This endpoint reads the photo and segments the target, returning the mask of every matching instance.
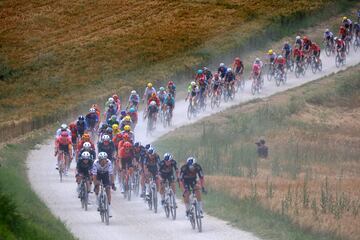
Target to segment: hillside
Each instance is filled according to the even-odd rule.
[[[131,88],[142,89],[147,81],[162,81],[175,74],[187,72],[191,74],[193,67],[202,62],[208,61],[216,55],[227,53],[231,50],[240,49],[252,38],[268,30],[272,33],[269,37],[274,38],[286,33],[281,30],[290,24],[300,23],[309,15],[325,18],[349,6],[351,1],[338,1],[324,0],[320,1],[298,0],[289,4],[286,0],[274,1],[138,1],[76,1],[16,1],[1,2],[0,71],[0,123],[15,119],[17,123],[23,121],[28,125],[34,125],[31,129],[41,126],[61,117],[76,105],[91,100],[94,96],[103,97],[113,93],[126,94]],[[267,28],[275,23],[279,28]],[[31,123],[34,118],[36,123]]]

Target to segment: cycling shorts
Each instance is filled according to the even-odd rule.
[[[96,180],[103,183],[104,187],[106,187],[110,186],[110,179],[109,172],[102,173],[98,172],[97,171]]]
[[[132,167],[133,167],[132,160],[131,158],[121,158],[121,170],[126,170]]]
[[[162,180],[162,182],[169,181],[167,182],[172,183],[174,181],[174,177],[173,173],[160,173],[160,176]]]
[[[59,145],[59,150],[64,152],[65,154],[69,154],[69,147],[66,143],[66,145],[62,144]]]

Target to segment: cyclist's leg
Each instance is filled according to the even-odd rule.
[[[190,209],[190,202],[189,198],[190,196],[190,192],[191,184],[188,182],[184,181],[184,187],[183,200],[185,204],[186,211],[187,215]]]
[[[194,186],[195,195],[199,204],[199,209],[202,213],[203,209],[203,204],[201,194],[200,187],[198,183]]]

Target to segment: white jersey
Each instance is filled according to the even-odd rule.
[[[156,93],[156,89],[154,87],[150,88],[146,87],[144,93],[144,97],[145,97],[151,96],[152,93]]]
[[[56,132],[56,137],[55,135],[56,138],[60,136],[62,131],[61,132],[61,128],[59,128]],[[69,129],[65,130],[68,132],[68,136],[71,137],[72,135],[71,131]]]
[[[325,31],[324,36],[325,39],[329,37],[329,38],[333,38],[333,33],[329,31],[330,32],[326,32]]]
[[[111,175],[113,174],[113,169],[111,161],[108,158],[107,161],[105,165],[103,166],[101,166],[99,160],[96,160],[93,165],[92,172],[93,175],[97,175],[98,173],[103,174],[108,172],[110,176]]]

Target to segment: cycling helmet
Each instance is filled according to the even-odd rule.
[[[173,85],[175,83],[173,81],[169,81],[168,84],[169,85]]]
[[[193,80],[191,83],[191,86],[195,86],[196,84],[195,80],[194,82]]]
[[[83,115],[80,115],[78,118],[79,121],[84,121],[85,119]]]
[[[255,60],[255,61],[258,65],[260,63],[260,59],[257,57]]]
[[[220,63],[219,67],[220,66],[221,67],[225,67],[225,64],[224,63]]]
[[[125,115],[127,114],[125,110],[122,110],[120,114],[123,116],[127,116]]]
[[[99,160],[107,159],[108,156],[106,152],[100,152],[98,155]]]
[[[159,90],[161,91],[165,91],[165,88],[164,87],[160,87]]]
[[[282,55],[278,55],[278,59],[282,59],[284,57]]]
[[[196,163],[196,159],[193,157],[189,157],[187,160],[187,165],[190,166]]]
[[[109,108],[112,108],[110,109],[114,108],[114,104],[109,104]]]
[[[114,131],[117,130],[118,130],[119,126],[118,124],[114,124],[113,123],[112,128]]]
[[[154,148],[150,147],[148,150],[148,153],[151,154],[155,153],[155,152]]]
[[[113,130],[112,127],[108,127],[106,130],[106,133],[111,134],[112,134]]]
[[[138,147],[142,144],[139,142],[135,142],[134,145],[134,147]]]
[[[154,91],[151,95],[152,98],[153,96],[153,98],[157,96],[157,95]]]
[[[114,101],[117,101],[119,98],[117,94],[113,94],[112,99],[113,97]]]
[[[61,137],[68,137],[68,132],[67,131],[63,131],[62,133],[61,131]]]
[[[129,134],[125,133],[123,135],[123,139],[125,140],[129,140]]]
[[[164,156],[164,160],[166,161],[171,160],[171,154],[169,153],[165,153]]]
[[[111,118],[111,120],[115,121],[117,118],[117,116],[116,115],[112,115]]]
[[[136,91],[137,90],[132,90],[131,93],[131,95],[133,95],[137,94]]]
[[[268,52],[269,55],[273,54],[273,50],[271,48]]]
[[[129,110],[130,113],[132,113],[136,112],[135,108],[133,107],[132,106]]]
[[[296,36],[296,40],[300,40],[302,38],[300,36]]]
[[[110,136],[108,135],[103,135],[102,137],[102,141],[110,141]]]
[[[131,117],[128,115],[124,117],[124,121],[131,121]]]
[[[84,151],[81,155],[82,159],[87,159],[88,161],[91,157],[90,153],[86,151]]]
[[[96,109],[94,108],[90,108],[89,111],[91,113],[95,113],[96,111]]]
[[[88,133],[84,133],[83,135],[83,139],[86,140],[90,140],[90,135]]]
[[[347,20],[347,17],[345,15],[343,18],[343,21]]]
[[[110,97],[108,100],[108,102],[112,102],[110,103],[114,102],[114,98]]]
[[[132,146],[133,145],[129,142],[125,142],[123,146],[125,149],[130,149]]]
[[[76,124],[73,122],[69,124],[69,128],[71,129],[76,127]]]
[[[90,149],[91,147],[91,143],[89,142],[84,142],[83,144],[83,148],[86,149]]]
[[[198,71],[197,69],[197,74],[202,74],[203,72],[203,70],[199,69]]]
[[[334,41],[337,41],[338,39],[338,37],[334,37]]]
[[[148,88],[152,88],[153,84],[152,86],[152,83],[148,83],[147,86]]]
[[[145,147],[146,151],[147,150],[151,147],[151,144],[146,144]]]
[[[328,28],[324,31],[327,33],[329,33],[329,29]]]
[[[124,128],[125,131],[131,131],[131,129],[130,125],[125,125]]]
[[[228,67],[227,72],[231,72],[232,70],[233,69],[229,68]]]
[[[170,93],[168,93],[167,96],[168,98],[172,98],[172,94]]]
[[[61,129],[63,131],[67,129],[67,124],[63,123],[63,125],[62,123],[60,127]]]
[[[150,106],[155,106],[156,104],[156,102],[155,101],[151,101],[150,104]]]

